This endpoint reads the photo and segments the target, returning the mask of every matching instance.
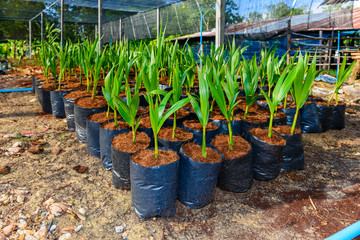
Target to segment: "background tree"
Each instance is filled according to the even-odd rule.
[[[254,11],[252,13],[251,11],[248,15],[248,21],[252,22],[255,21],[261,21],[262,19],[262,14],[258,12]]]
[[[244,18],[245,17],[240,16],[239,13],[239,6],[232,0],[226,0],[225,3],[225,25],[230,24],[243,22]]]
[[[295,8],[291,8],[290,6],[283,2],[279,2],[278,4],[274,4],[267,6],[267,7],[269,14],[267,15],[267,19],[275,19],[285,17],[287,17],[291,15],[301,15],[307,13],[305,12],[306,6],[303,6]]]

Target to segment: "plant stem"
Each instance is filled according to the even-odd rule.
[[[109,117],[110,106],[108,104],[107,114],[106,112],[106,117]]]
[[[297,106],[296,111],[293,122],[291,130],[291,134],[294,134],[295,129],[298,116],[299,110],[299,109]]]
[[[245,120],[248,114],[249,105],[248,107],[247,105],[245,111],[244,116],[244,118]]]
[[[206,127],[208,126],[204,125],[203,126],[203,134],[202,149],[202,154],[205,159],[207,157],[206,148]]]
[[[329,106],[331,101],[332,100],[335,93],[336,92],[333,92],[329,99],[327,103],[327,106]]]
[[[213,107],[214,105],[215,99],[213,99],[211,104],[210,111],[211,113],[213,111]]]
[[[117,118],[117,111],[118,110],[114,109],[114,117],[115,127],[119,126],[118,125]]]
[[[274,117],[273,113],[271,113],[270,118],[269,127],[268,132],[268,136],[271,140],[272,129],[273,121],[273,117]]]
[[[232,151],[233,149],[233,135],[231,126],[231,122],[228,122],[229,139],[229,146]]]
[[[136,139],[136,132],[135,131],[134,124],[130,127],[132,127],[133,139],[133,143],[135,143]]]
[[[87,93],[90,93],[90,84],[88,74],[86,75],[87,81]]]
[[[338,91],[336,91],[336,96],[335,99],[337,105],[338,103]]]
[[[284,110],[286,108],[287,102],[287,94],[286,94],[284,102]]]
[[[175,139],[176,135],[176,112],[174,113],[173,126],[173,130],[172,139]]]
[[[157,160],[158,156],[158,141],[157,136],[153,130],[154,136],[154,145],[155,157]]]

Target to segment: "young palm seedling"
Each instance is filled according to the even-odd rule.
[[[136,139],[136,133],[139,126],[141,122],[139,117],[136,121],[136,116],[138,112],[140,100],[139,95],[139,87],[135,86],[135,92],[132,97],[130,88],[126,88],[126,102],[122,99],[114,95],[114,99],[116,107],[123,119],[131,126],[133,137],[133,143],[135,143]]]
[[[96,49],[99,41],[98,37],[92,44],[90,40],[85,41],[83,47],[84,45],[83,52],[83,62],[82,60],[83,70],[84,70],[87,82],[87,92],[90,93],[90,88],[91,84],[90,80],[90,76],[93,70],[95,54],[96,54]]]
[[[186,79],[187,71],[189,70],[184,71],[183,72],[181,68],[178,63],[173,69],[173,83],[172,81],[173,92],[172,96],[169,101],[172,106],[176,104],[180,99],[182,94],[182,87]],[[175,139],[176,135],[176,118],[177,112],[174,113],[173,129],[172,138]]]
[[[115,74],[114,72],[116,67],[118,71],[122,71],[121,67],[117,66],[114,66],[108,73],[105,79],[104,83],[105,87],[102,87],[103,95],[107,102],[109,107],[114,111],[114,118],[115,126],[118,126],[117,119],[117,106],[115,101],[116,97],[118,97],[121,91],[122,91],[126,88],[121,86],[122,78],[121,79],[122,74]],[[108,109],[107,116],[109,115],[109,108]]]
[[[209,82],[212,81],[212,73],[213,71],[208,57],[206,63],[201,70],[198,66],[199,88],[199,104],[195,97],[189,94],[188,95],[190,99],[192,105],[197,116],[199,121],[201,124],[203,128],[202,153],[203,157],[207,158],[206,145],[206,128],[208,124],[209,116],[209,112],[210,108],[209,99],[210,94],[209,89]],[[199,105],[200,102],[200,107]]]
[[[59,91],[61,87],[61,83],[64,78],[65,78],[65,74],[67,67],[69,63],[69,46],[67,41],[65,45],[65,46],[61,48],[60,49],[57,53],[59,56],[59,63],[60,67],[59,80],[58,78],[59,84]]]
[[[293,83],[297,73],[296,69],[294,69],[290,72],[288,74],[288,66],[283,72],[277,82],[271,96],[268,92],[267,94],[262,88],[261,91],[262,93],[266,99],[267,102],[270,110],[270,119],[268,131],[268,137],[271,138],[272,133],[272,129],[274,114],[276,111],[277,107],[279,104],[285,97],[289,91]]]
[[[254,55],[254,56],[250,62],[247,61],[243,58],[242,64],[241,79],[243,87],[245,92],[246,98],[246,107],[244,115],[244,119],[246,119],[248,112],[249,107],[255,102],[258,96],[255,93],[258,85],[258,81],[261,69],[257,67],[256,60],[256,55]]]
[[[49,47],[47,42],[45,42],[41,44],[41,52],[40,56],[43,67],[43,73],[45,77],[46,81],[47,84],[48,82],[49,72],[51,68],[50,57]]]
[[[91,67],[93,78],[93,86],[92,99],[96,98],[95,97],[97,86],[101,76],[100,75],[101,70],[103,66],[103,63],[105,59],[106,53],[106,48],[100,53],[97,54],[95,58],[95,63],[93,67],[92,69]]]
[[[238,88],[239,90],[239,83],[236,81],[237,75],[233,76],[228,68],[226,74],[226,82],[221,82],[216,74],[215,69],[214,70],[214,82],[210,81],[208,82],[213,96],[215,99],[218,106],[226,119],[228,123],[229,137],[228,143],[231,150],[233,150],[233,136],[231,124],[231,121],[233,121],[234,110],[235,106],[241,101],[236,102],[237,97],[239,93]],[[224,93],[225,90],[225,95]]]
[[[171,91],[167,93],[161,90],[154,90],[146,95],[147,100],[149,103],[149,112],[151,124],[154,136],[155,156],[156,160],[158,157],[158,134],[162,126],[168,117],[169,117],[173,114],[179,109],[189,102],[189,98],[183,99],[177,102],[164,114],[164,111],[167,103],[174,91],[174,90]],[[159,98],[156,96],[159,94],[165,94],[163,98],[159,105]],[[154,97],[156,98],[154,102]]]
[[[335,93],[335,101],[337,105],[338,103],[338,92],[345,81],[345,80],[349,78],[350,74],[351,74],[353,69],[356,62],[354,60],[348,68],[346,68],[346,62],[347,58],[345,55],[345,57],[343,60],[339,69],[337,80],[335,84],[335,88],[327,103],[327,105],[328,107],[333,99]]]
[[[309,95],[310,90],[313,82],[315,78],[316,70],[316,55],[313,59],[311,64],[309,68],[307,67],[309,60],[309,55],[305,53],[305,58],[299,53],[297,65],[294,69],[296,69],[296,76],[294,80],[291,92],[295,103],[296,103],[296,111],[293,122],[291,130],[291,134],[294,134],[296,124],[300,108],[304,105]]]
[[[48,42],[49,46],[49,57],[50,63],[51,73],[54,79],[54,87],[57,88],[58,86],[57,73],[56,75],[58,64],[57,54],[58,52],[58,47],[56,43],[51,44],[49,43]]]

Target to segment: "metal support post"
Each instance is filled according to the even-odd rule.
[[[122,19],[119,19],[119,41],[123,40],[122,39]]]
[[[98,0],[98,31],[99,43],[99,47],[98,45],[99,53],[102,49],[102,39],[103,35],[102,28],[102,0]]]
[[[157,43],[159,43],[160,29],[160,10],[161,9],[157,8]]]
[[[61,31],[60,38],[60,46],[62,49],[63,45],[63,41],[64,25],[64,0],[61,0],[60,3],[61,7],[60,12],[60,27]]]
[[[29,21],[29,58],[32,59],[32,34],[31,21]]]
[[[41,12],[41,44],[43,44],[44,32],[44,19],[43,12]]]

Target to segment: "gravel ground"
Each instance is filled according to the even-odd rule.
[[[245,193],[232,193],[216,189],[214,201],[203,209],[189,210],[178,201],[176,217],[153,219],[143,221],[138,219],[132,207],[130,192],[114,189],[111,174],[103,168],[100,160],[89,155],[86,150],[86,145],[78,142],[73,132],[67,131],[65,120],[42,114],[34,93],[9,93],[0,95],[0,166],[2,170],[0,174],[0,229],[12,239],[96,239],[289,239],[322,239],[359,220],[360,212],[360,150],[359,107],[355,105],[348,106],[346,117],[346,128],[340,131],[331,130],[323,134],[304,134],[306,170],[283,174],[269,182],[254,181],[252,189]],[[20,138],[17,133],[32,131],[39,132],[44,131],[49,127],[47,131]],[[73,169],[77,165],[89,168],[83,173],[79,173]],[[4,166],[10,167],[10,173],[4,175],[8,169]],[[7,151],[13,147],[13,155]],[[52,231],[46,232],[51,224]],[[5,239],[1,234],[0,240]]]

